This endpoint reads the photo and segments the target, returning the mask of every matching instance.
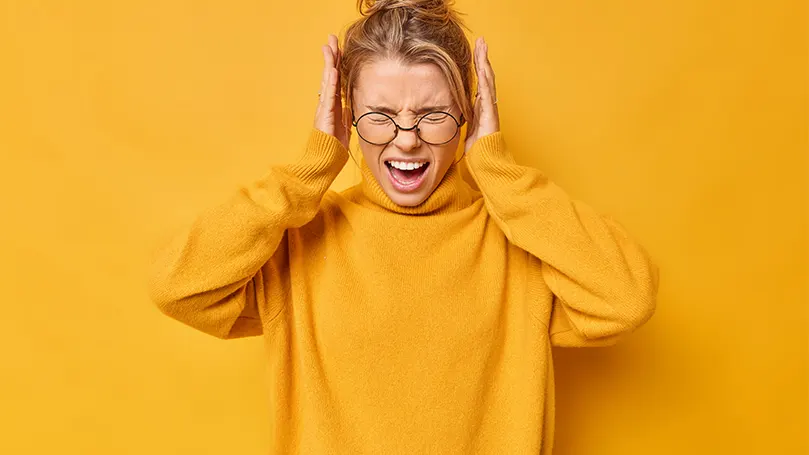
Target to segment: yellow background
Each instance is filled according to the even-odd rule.
[[[145,299],[145,264],[154,246],[200,211],[261,174],[268,165],[295,158],[311,126],[321,70],[320,44],[356,16],[353,0],[292,2],[233,0],[221,3],[186,0],[95,1],[19,0],[0,4],[0,193],[2,197],[0,240],[2,307],[0,398],[0,454],[266,454],[269,421],[261,338],[222,343],[163,316]],[[663,269],[657,316],[627,342],[615,348],[557,352],[558,406],[557,454],[807,454],[807,67],[806,4],[796,1],[753,2],[736,0],[572,1],[465,0],[458,3],[475,35],[487,36],[497,77],[503,128],[513,152],[522,163],[544,169],[573,195],[620,219],[646,246]],[[340,189],[357,180],[357,170],[348,166],[336,184]]]

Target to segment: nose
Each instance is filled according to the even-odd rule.
[[[408,152],[420,146],[421,140],[418,135],[416,127],[410,130],[399,129],[398,133],[393,142],[393,144],[403,152]]]

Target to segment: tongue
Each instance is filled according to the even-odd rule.
[[[393,175],[397,180],[404,183],[408,183],[415,182],[423,173],[427,166],[422,166],[421,168],[412,170],[400,170],[396,168],[392,167],[390,168]]]

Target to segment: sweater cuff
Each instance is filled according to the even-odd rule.
[[[498,187],[508,182],[512,182],[524,174],[525,170],[517,164],[508,149],[502,132],[496,132],[478,139],[469,152],[470,170],[480,186],[494,185]]]
[[[332,179],[337,176],[348,160],[348,151],[336,137],[325,133],[313,127],[311,131],[303,154],[297,162],[291,166],[292,172],[304,181],[317,180],[330,177]]]
[[[347,150],[339,140],[334,136],[323,132],[315,128],[311,128],[306,150],[307,154],[318,154],[322,156],[333,156],[337,155],[342,156],[347,159]]]
[[[513,159],[507,149],[503,132],[499,131],[479,138],[470,150],[470,159],[476,160],[489,160],[493,159],[498,160],[506,160],[513,163]]]

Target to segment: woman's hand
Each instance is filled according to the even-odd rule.
[[[464,152],[468,152],[479,138],[492,134],[500,130],[499,117],[496,101],[497,101],[494,73],[488,58],[488,47],[483,38],[478,38],[475,45],[474,58],[478,81],[477,96],[474,107],[475,115],[474,123],[468,126]]]
[[[318,104],[315,116],[314,127],[319,130],[335,137],[348,149],[351,131],[351,122],[350,113],[347,108],[343,108],[342,101],[339,68],[341,57],[341,52],[338,45],[337,37],[329,34],[328,45],[323,45],[324,66]]]

